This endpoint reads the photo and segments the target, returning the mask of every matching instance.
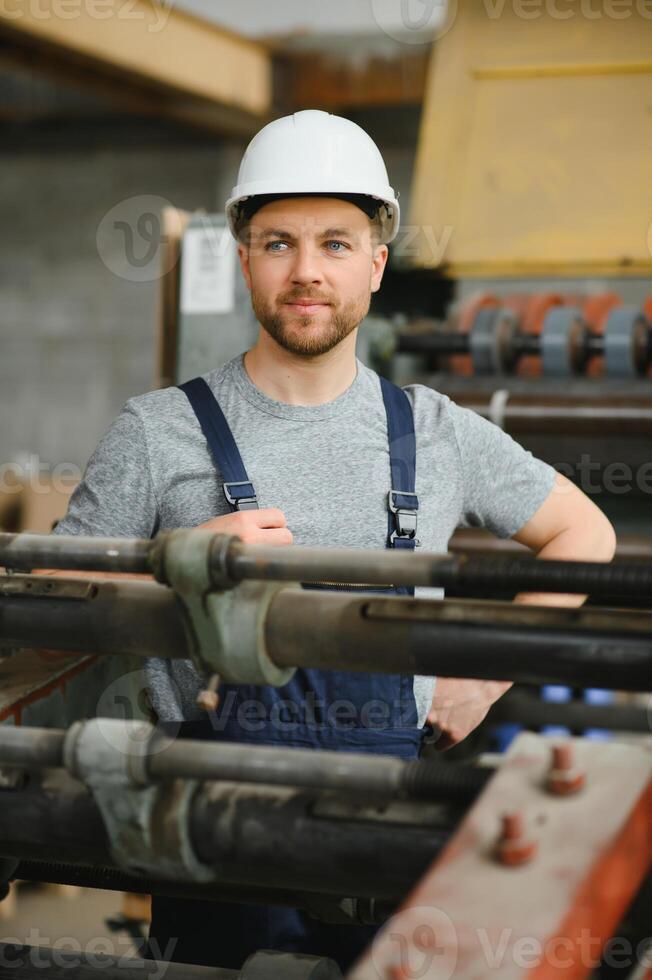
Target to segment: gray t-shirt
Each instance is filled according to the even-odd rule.
[[[385,548],[387,530],[387,493],[390,488],[389,453],[385,410],[378,376],[357,359],[357,375],[350,387],[333,401],[316,405],[291,405],[270,399],[250,381],[241,354],[222,367],[203,376],[218,399],[237,444],[261,508],[278,507],[284,512],[295,545]],[[89,460],[84,478],[73,494],[67,514],[55,531],[60,534],[151,538],[157,531],[197,525],[230,512],[204,437],[185,394],[174,386],[130,399]],[[555,469],[526,451],[506,433],[471,410],[461,408],[444,395],[420,384],[405,387],[413,408],[416,436],[416,490],[419,498],[418,535],[421,550],[444,553],[456,526],[482,526],[501,537],[510,537],[529,520],[552,491]],[[159,717],[166,721],[190,720],[200,716],[195,701],[201,682],[190,660],[146,659],[145,672],[150,698]],[[435,678],[415,677],[414,686],[420,725],[424,723],[433,694]],[[441,589],[417,588],[416,596],[441,598]]]

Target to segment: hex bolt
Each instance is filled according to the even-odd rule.
[[[553,746],[551,762],[546,781],[546,789],[552,794],[558,796],[565,796],[574,794],[583,788],[586,782],[586,773],[576,766],[574,748],[572,742],[565,742],[558,745]]]
[[[388,980],[408,980],[408,976],[403,966],[399,965],[393,965],[388,968],[386,976]]]
[[[539,847],[535,840],[527,836],[525,826],[525,820],[521,811],[513,811],[502,815],[502,821],[501,832],[496,843],[494,854],[497,861],[504,866],[513,867],[528,863],[535,855]]]
[[[219,697],[218,690],[220,679],[219,674],[213,674],[210,678],[207,687],[199,692],[197,696],[196,702],[201,711],[216,711],[219,704]]]

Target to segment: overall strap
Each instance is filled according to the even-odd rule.
[[[217,469],[223,476],[225,481],[222,485],[226,499],[233,511],[259,508],[255,489],[248,477],[239,451],[228,424],[219,404],[208,385],[203,378],[197,377],[178,386],[186,395],[194,411],[206,439]]]
[[[391,476],[391,488],[388,494],[388,528],[387,547],[413,550],[417,543],[416,535],[417,525],[418,498],[415,492],[416,460],[416,443],[412,410],[408,397],[402,389],[380,376],[381,387],[387,418]]]

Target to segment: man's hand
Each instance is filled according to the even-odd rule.
[[[558,473],[551,493],[532,518],[512,537],[535,553],[538,559],[611,562],[616,548],[616,535],[610,522],[594,503],[566,477]],[[512,686],[510,682],[449,678],[438,678],[428,721],[440,728],[443,734],[436,744],[436,749],[447,749],[464,738],[483,721],[492,704]],[[513,601],[518,604],[575,608],[581,606],[586,599],[585,595],[548,593],[519,593]]]
[[[293,543],[293,536],[286,524],[286,517],[279,508],[265,508],[239,511],[214,518],[198,526],[218,533],[238,535],[247,544],[255,544],[277,546],[289,545]]]
[[[427,720],[441,730],[441,735],[435,744],[435,748],[442,751],[450,748],[462,740],[483,721],[490,708],[513,684],[509,681],[494,681],[440,677],[436,683],[435,692]]]

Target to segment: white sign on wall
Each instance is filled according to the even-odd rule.
[[[235,300],[236,244],[228,228],[213,225],[207,222],[205,226],[188,228],[183,238],[180,295],[180,310],[182,314],[207,314],[226,313],[234,309]]]

